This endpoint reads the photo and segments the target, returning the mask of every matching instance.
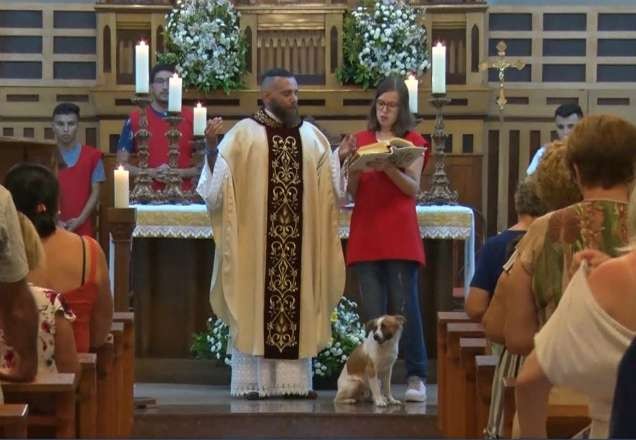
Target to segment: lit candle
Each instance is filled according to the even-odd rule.
[[[439,41],[432,49],[433,54],[432,65],[432,94],[446,94],[446,47]]]
[[[178,77],[177,73],[173,73],[175,74],[169,78],[169,96],[168,111],[177,113],[181,112],[182,102],[182,79]]]
[[[114,170],[114,208],[129,208],[129,171],[125,169],[120,165],[117,169]]]
[[[143,94],[149,93],[149,46],[143,41],[141,41],[135,48],[135,72],[136,76],[135,81],[135,89],[136,93]]]
[[[196,107],[193,110],[193,116],[194,114],[193,123],[193,136],[203,136],[205,132],[206,125],[207,119],[207,107],[202,107],[201,103],[197,103]]]
[[[411,113],[418,113],[418,80],[411,74],[407,80],[404,81],[407,87],[409,95],[409,108]]]

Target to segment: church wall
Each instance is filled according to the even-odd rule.
[[[449,154],[483,155],[481,206],[473,206],[487,215],[490,234],[514,221],[509,201],[517,180],[522,178],[534,150],[554,137],[553,111],[562,102],[577,101],[586,113],[610,112],[636,122],[632,109],[636,99],[636,27],[636,5],[616,5],[603,2],[582,6],[526,3],[522,6],[475,0],[446,5],[427,0],[412,2],[424,10],[430,44],[441,38],[454,48],[448,67],[453,74],[447,91],[452,103],[444,108]],[[0,0],[0,135],[51,139],[50,114],[57,101],[75,101],[82,110],[80,140],[93,143],[104,152],[113,151],[124,119],[131,110],[133,46],[141,36],[150,42],[152,58],[164,46],[161,36],[168,0],[143,1],[143,7],[130,7],[135,2],[83,1],[23,1]],[[313,52],[313,64],[307,64],[300,95],[301,114],[313,116],[336,140],[340,135],[364,128],[373,92],[338,84],[333,73],[342,60],[342,10],[353,2],[331,0],[322,2],[267,1],[238,1],[243,17],[240,25],[251,30],[251,70],[246,77],[248,89],[226,95],[220,91],[203,96],[191,91],[184,95],[189,104],[200,100],[208,106],[209,114],[223,115],[226,129],[258,107],[258,76],[268,59],[294,60],[293,50],[301,57]],[[477,68],[480,61],[495,59],[490,48],[503,39],[509,43],[508,58],[522,60],[530,66],[522,72],[506,71],[505,93],[508,99],[502,125],[495,101],[499,85],[495,78]],[[430,93],[430,72],[420,78],[420,120],[417,130],[423,134],[431,133],[434,116],[428,101]],[[263,50],[268,36],[289,43],[295,35],[301,47],[279,54]],[[282,16],[286,23],[280,32],[276,27]],[[493,145],[496,133],[500,142]]]

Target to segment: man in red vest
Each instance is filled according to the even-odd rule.
[[[161,181],[165,179],[168,168],[169,142],[165,134],[169,129],[169,124],[165,118],[168,113],[169,79],[175,72],[174,66],[166,64],[156,64],[150,72],[150,96],[152,101],[146,112],[150,134],[149,143],[149,158],[148,163],[151,175],[155,180],[152,188],[161,189],[165,186]],[[182,189],[186,190],[191,188],[191,182],[188,178],[193,176],[199,171],[191,164],[192,154],[191,142],[193,134],[193,112],[192,107],[183,106],[181,114],[182,120],[178,126],[181,136],[179,141],[180,153],[178,163],[181,175],[184,179]],[[118,144],[118,159],[134,175],[139,172],[139,168],[128,163],[128,153],[138,152],[134,135],[140,128],[140,113],[137,109],[130,114],[123,127]]]
[[[61,158],[58,176],[60,187],[60,219],[62,224],[67,230],[75,232],[80,235],[95,236],[92,215],[99,201],[100,187],[105,178],[101,151],[93,146],[83,145],[78,141],[78,132],[80,111],[77,105],[70,103],[61,103],[54,108],[52,128],[57,143]]]

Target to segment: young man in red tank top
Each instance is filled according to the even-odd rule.
[[[149,158],[148,163],[151,175],[155,180],[152,185],[156,189],[161,189],[164,185],[163,181],[167,177],[169,142],[165,135],[169,128],[169,124],[165,118],[168,113],[169,79],[175,72],[174,66],[166,64],[157,64],[150,71],[150,93],[151,103],[146,112],[150,137],[148,142],[149,150]],[[178,166],[183,177],[182,190],[190,189],[191,185],[190,179],[200,171],[192,165],[193,109],[184,105],[181,112],[182,120],[178,126],[181,136],[179,141],[180,151]],[[128,163],[128,155],[137,151],[137,147],[134,135],[140,128],[140,112],[136,110],[130,114],[123,127],[118,143],[118,162],[123,163],[133,176],[139,172],[139,168]]]
[[[105,181],[105,177],[101,151],[93,146],[83,145],[78,141],[78,134],[80,110],[77,105],[70,103],[60,103],[54,108],[52,127],[54,135],[60,154],[58,178],[60,186],[60,220],[65,229],[75,232],[80,235],[95,236],[92,216],[98,203],[101,183]]]

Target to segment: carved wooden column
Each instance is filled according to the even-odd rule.
[[[115,312],[127,312],[129,307],[128,297],[130,290],[130,273],[131,251],[131,243],[132,233],[136,225],[136,209],[132,208],[108,208],[106,212],[106,221],[109,225],[113,247],[111,257],[111,268],[112,279],[111,279],[114,297],[114,308]]]

